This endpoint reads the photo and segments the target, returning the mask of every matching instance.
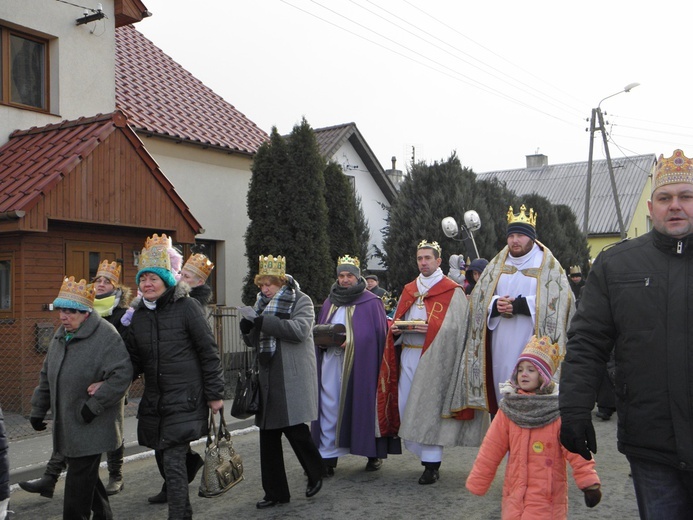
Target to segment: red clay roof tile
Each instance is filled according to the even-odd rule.
[[[136,130],[191,142],[216,147],[243,154],[254,155],[261,144],[268,139],[268,135],[245,116],[197,79],[130,25],[116,28],[116,105],[127,114],[130,123]]]

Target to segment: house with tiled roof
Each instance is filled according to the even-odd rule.
[[[241,289],[246,270],[244,235],[249,222],[246,209],[247,188],[251,177],[250,168],[254,154],[268,135],[243,114],[202,83],[130,25],[116,28],[115,94],[117,107],[127,114],[130,123],[149,151],[205,228],[196,238],[197,250],[206,253],[216,265],[210,280],[217,304],[237,305],[241,303]],[[192,248],[183,244],[184,256],[188,256]]]
[[[341,166],[344,173],[350,180],[356,196],[360,197],[364,214],[368,222],[370,231],[370,241],[369,254],[373,254],[376,247],[382,250],[382,229],[386,226],[387,209],[397,195],[396,188],[391,179],[385,172],[354,122],[314,130],[321,154],[326,160],[335,162]],[[371,256],[366,269],[371,273],[380,273],[383,269],[378,259]]]
[[[539,194],[551,202],[568,206],[574,214],[578,225],[583,226],[587,214],[587,234],[591,257],[595,257],[607,245],[621,240],[621,232],[616,203],[620,208],[622,224],[627,237],[633,238],[648,232],[651,227],[647,205],[651,190],[651,179],[656,160],[655,153],[611,159],[617,197],[614,196],[607,160],[594,160],[592,166],[589,199],[587,198],[588,174],[588,162],[578,162],[552,165],[548,164],[548,157],[542,154],[527,155],[525,168],[477,173],[478,180],[498,180],[518,195]]]
[[[95,9],[84,9],[71,2],[35,0],[3,0],[0,4],[0,48],[3,58],[0,82],[0,333],[4,358],[0,368],[0,400],[5,411],[27,415],[31,396],[47,345],[59,320],[50,310],[65,274],[91,280],[101,259],[122,259],[122,284],[134,287],[140,252],[146,237],[156,232],[169,234],[187,255],[201,245],[217,265],[210,280],[220,302],[240,303],[240,286],[245,268],[242,237],[246,227],[245,190],[249,180],[252,155],[267,135],[237,110],[204,86],[144,38],[131,25],[151,15],[140,0],[105,0]]]

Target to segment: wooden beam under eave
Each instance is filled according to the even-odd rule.
[[[119,27],[139,22],[146,17],[151,16],[151,14],[141,0],[115,0],[114,4],[115,20],[115,26]]]

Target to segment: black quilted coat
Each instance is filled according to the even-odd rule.
[[[144,374],[145,390],[138,409],[138,440],[141,445],[156,449],[163,449],[198,439],[207,434],[209,409],[207,401],[224,399],[224,382],[217,345],[199,302],[188,296],[189,287],[185,284],[179,284],[167,290],[157,301],[156,310],[150,310],[141,301],[134,312],[131,324],[126,333],[126,342],[132,361],[135,375]]]

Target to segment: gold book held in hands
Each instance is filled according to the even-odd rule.
[[[393,325],[397,326],[400,330],[414,330],[417,325],[424,325],[426,322],[423,320],[396,320]]]

